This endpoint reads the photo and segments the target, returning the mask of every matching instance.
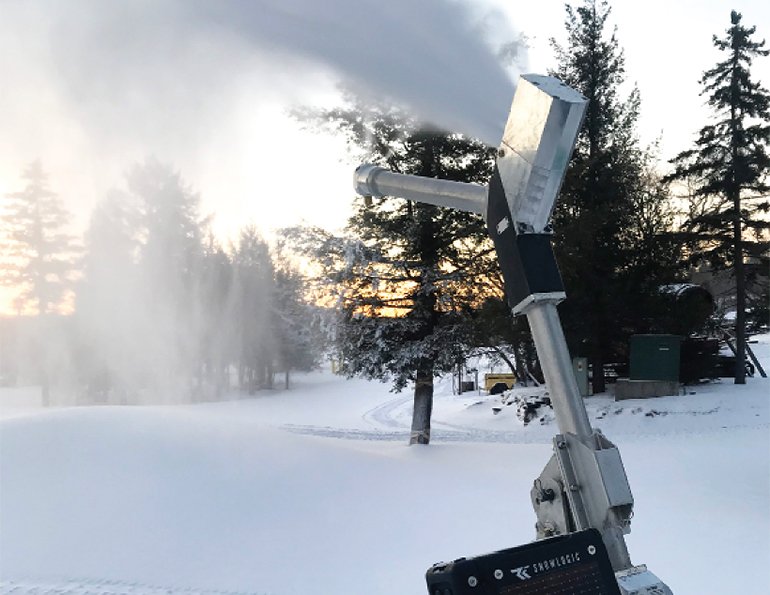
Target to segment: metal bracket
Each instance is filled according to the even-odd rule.
[[[551,303],[556,305],[565,300],[566,296],[566,292],[551,292],[547,293],[536,293],[530,294],[523,300],[513,307],[513,316],[524,315],[530,310],[532,306],[542,303]]]
[[[639,565],[616,573],[616,577],[622,595],[673,595],[671,589],[667,586],[643,565]]]
[[[552,456],[542,473],[535,482],[530,494],[533,507],[537,517],[536,530],[538,539],[567,534],[575,531],[574,523],[571,518],[569,504],[565,492],[560,471],[555,456]]]
[[[554,439],[554,458],[558,465],[564,492],[569,505],[570,517],[577,531],[592,527],[600,529],[614,568],[620,570],[631,567],[630,558],[622,535],[629,533],[633,506],[633,498],[618,449],[598,431],[592,437],[593,445],[586,445],[571,433],[559,434]]]
[[[619,524],[625,533],[629,533],[633,498],[618,449],[600,433],[595,432],[593,436],[596,443],[596,448],[587,446],[571,433],[558,434],[554,439],[554,450],[565,485],[572,510],[577,512],[575,519],[578,530],[593,526],[599,528],[606,526]],[[583,526],[584,518],[587,525]]]

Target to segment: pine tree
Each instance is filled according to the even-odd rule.
[[[306,302],[306,281],[291,260],[273,255],[275,270],[274,297],[272,308],[272,323],[278,371],[284,372],[284,388],[289,389],[289,378],[291,370],[309,371],[318,367],[322,350],[322,335],[319,328],[321,312],[318,306]]]
[[[139,273],[139,284],[143,291],[138,294],[136,307],[142,312],[136,336],[142,338],[141,353],[148,376],[147,382],[154,388],[163,390],[165,394],[178,388],[180,382],[190,385],[199,356],[199,327],[196,323],[196,294],[203,258],[203,228],[205,221],[199,217],[200,196],[184,183],[179,172],[152,157],[130,169],[126,177],[129,192],[138,205],[141,244],[138,257]]]
[[[268,246],[254,223],[250,223],[241,229],[232,257],[233,265],[233,300],[232,321],[236,325],[237,341],[239,350],[237,358],[240,389],[252,394],[259,388],[272,388],[275,359],[275,342],[271,322],[275,290],[275,273]]]
[[[0,216],[6,237],[2,247],[7,259],[3,263],[2,279],[5,284],[14,286],[20,291],[18,305],[22,308],[31,304],[39,314],[43,315],[60,306],[71,283],[70,277],[76,266],[75,258],[77,251],[73,236],[63,232],[72,217],[56,194],[50,190],[47,176],[40,160],[35,160],[23,171],[22,178],[27,181],[24,190],[5,195],[3,212]]]
[[[47,315],[61,306],[72,283],[71,275],[76,269],[76,248],[73,236],[63,232],[71,217],[59,197],[49,188],[48,179],[40,160],[35,160],[21,174],[27,185],[22,191],[5,194],[1,219],[5,238],[1,246],[5,257],[2,264],[2,283],[18,289],[15,305],[20,312],[30,305],[35,308],[40,319],[42,335],[39,340],[40,374],[43,404],[49,405],[49,376],[47,360]]]
[[[669,179],[688,181],[694,188],[695,199],[708,199],[704,208],[688,221],[686,228],[692,241],[693,255],[692,262],[705,261],[716,270],[730,267],[735,275],[736,291],[736,385],[745,383],[746,278],[759,271],[767,279],[769,222],[765,214],[770,210],[767,179],[770,163],[767,148],[770,143],[770,92],[751,78],[750,68],[754,57],[767,57],[770,50],[763,49],[765,42],[751,41],[757,28],[741,26],[742,14],[732,10],[731,25],[723,39],[713,36],[714,47],[727,54],[725,59],[704,73],[700,83],[717,120],[701,129],[694,148],[680,153],[673,161],[676,169]],[[746,258],[756,265],[747,271]]]
[[[88,383],[88,393],[91,399],[107,403],[113,393],[120,392],[125,395],[132,391],[132,385],[141,375],[142,371],[138,364],[137,343],[139,282],[137,260],[140,247],[139,213],[136,204],[127,193],[115,189],[109,192],[93,209],[85,236],[86,243],[83,261],[83,277],[76,287],[75,313],[83,345],[80,356],[81,377]]]
[[[342,293],[337,297],[343,314],[336,334],[344,374],[392,381],[396,391],[414,382],[414,404],[411,443],[429,443],[434,376],[451,370],[468,349],[467,311],[480,303],[484,288],[483,271],[496,267],[482,218],[472,214],[388,197],[371,199],[358,197],[347,230],[351,241],[328,237],[320,251],[329,260]],[[493,151],[478,141],[441,131],[414,121],[396,108],[367,105],[353,98],[353,109],[327,112],[315,117],[346,135],[354,148],[368,152],[367,159],[400,173],[485,184],[491,172]]]
[[[220,397],[229,389],[229,373],[230,365],[236,357],[237,322],[233,320],[233,264],[227,252],[215,236],[210,221],[205,225],[203,247],[200,264],[195,277],[196,290],[194,323],[197,340],[196,369],[197,385],[196,392],[199,397],[205,396],[205,390],[213,388],[215,397]]]
[[[562,310],[566,335],[572,351],[589,357],[594,372],[592,382],[594,394],[605,390],[603,368],[608,359],[625,350],[629,335],[643,323],[660,285],[674,275],[677,251],[672,249],[667,231],[650,213],[666,208],[667,190],[650,177],[649,158],[640,147],[635,132],[640,106],[639,92],[635,88],[627,98],[621,98],[619,90],[625,79],[624,55],[614,31],[606,31],[611,8],[604,2],[586,0],[576,8],[566,5],[568,42],[565,48],[552,40],[559,66],[552,74],[587,97],[589,101],[586,114],[554,213],[555,249],[568,296]]]

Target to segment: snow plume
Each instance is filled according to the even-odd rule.
[[[292,160],[274,124],[256,118],[295,104],[340,100],[336,85],[341,82],[365,93],[385,94],[438,125],[498,143],[514,87],[491,47],[516,38],[503,18],[490,16],[487,0],[135,0],[0,0],[0,82],[0,128],[0,192],[10,191],[22,165],[39,156],[52,175],[52,187],[64,197],[83,228],[88,225],[84,214],[118,181],[129,164],[151,154],[181,170],[209,203],[204,211],[230,209],[230,227],[244,223],[244,213],[257,218],[273,209],[283,213],[313,194],[297,184],[278,195],[267,186],[280,176],[272,168],[253,173],[276,153],[283,162]],[[122,211],[122,203],[105,206],[98,219],[105,222],[104,250],[93,245],[92,264],[105,281],[92,284],[89,305],[97,322],[113,325],[110,345],[95,355],[126,363],[126,370],[143,369],[146,360],[161,361],[190,348],[184,333],[197,328],[179,319],[197,320],[196,303],[180,305],[186,284],[165,289],[178,299],[155,302],[150,280],[117,274],[124,260],[134,264],[142,258],[141,250],[116,231],[132,213]],[[132,352],[134,331],[160,346]],[[143,306],[154,315],[145,327],[134,321]],[[121,352],[122,336],[137,361]],[[160,247],[156,253],[167,259],[177,253]],[[157,271],[148,279],[174,280]],[[181,348],[162,337],[181,337]],[[74,309],[85,308],[83,291]],[[259,204],[259,215],[244,206]],[[127,244],[116,251],[114,242]],[[347,174],[344,189],[351,191]]]
[[[205,22],[219,24],[254,44],[323,61],[356,83],[372,91],[395,97],[424,117],[450,129],[470,133],[497,144],[512,95],[512,85],[509,78],[469,24],[475,21],[466,5],[442,0],[393,0],[386,2],[375,0],[278,0],[214,2],[195,0],[191,5],[193,14]]]
[[[113,191],[95,209],[89,226],[82,281],[76,291],[75,326],[80,346],[77,365],[81,403],[149,404],[222,399],[236,386],[244,393],[273,388],[276,374],[280,373],[288,389],[290,371],[314,369],[320,362],[316,309],[304,302],[304,280],[277,250],[272,250],[252,221],[225,247],[211,233],[209,218],[200,218],[199,197],[172,168],[151,158],[133,167],[126,176],[126,191]]]
[[[206,255],[202,248],[197,195],[187,187],[176,172],[153,159],[133,167],[127,174],[127,191],[115,190],[106,196],[93,211],[86,239],[83,279],[76,291],[75,318],[81,344],[78,373],[82,386],[78,387],[82,402],[124,404],[142,402],[161,402],[179,397],[187,398],[203,385],[203,327],[200,313],[203,294],[200,287]]]
[[[301,101],[320,89],[329,93],[332,79],[340,78],[364,91],[387,95],[413,109],[420,117],[452,130],[474,135],[494,144],[498,143],[512,95],[513,81],[483,39],[499,45],[516,37],[503,17],[483,4],[448,0],[388,0],[117,0],[106,3],[99,0],[49,0],[30,6],[5,0],[3,6],[6,34],[24,30],[25,41],[10,42],[6,71],[55,95],[63,93],[65,102],[87,126],[88,134],[97,133],[107,140],[185,135],[180,144],[200,138],[232,105],[233,97],[247,88],[248,101]],[[31,80],[24,61],[36,57],[46,62],[45,84]]]

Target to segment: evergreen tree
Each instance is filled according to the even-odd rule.
[[[203,227],[206,222],[199,217],[200,197],[184,183],[179,173],[155,159],[151,158],[132,168],[127,175],[127,184],[130,193],[137,202],[139,211],[139,233],[142,241],[139,252],[139,284],[143,291],[137,295],[137,307],[142,313],[136,335],[142,338],[141,352],[148,375],[147,382],[156,389],[177,389],[180,382],[188,383],[192,380],[198,359],[199,329],[196,319],[196,294],[203,258]]]
[[[127,193],[112,189],[93,209],[85,236],[86,248],[83,260],[83,277],[76,287],[75,312],[83,344],[80,360],[81,374],[88,387],[89,398],[106,403],[114,391],[121,391],[124,395],[133,392],[135,380],[141,377],[142,371],[138,366],[137,326],[139,285],[137,259],[140,247],[139,228],[139,215],[136,204]]]
[[[714,47],[727,54],[724,60],[702,75],[703,92],[717,120],[701,129],[694,148],[680,153],[674,160],[675,170],[670,179],[688,181],[694,188],[694,198],[708,200],[686,224],[693,251],[693,263],[703,259],[716,270],[731,267],[736,281],[736,384],[745,384],[745,356],[746,296],[747,281],[759,271],[767,281],[769,221],[765,215],[769,210],[767,178],[770,166],[767,148],[770,141],[770,92],[752,79],[750,69],[754,57],[768,57],[769,50],[763,49],[765,43],[751,40],[755,27],[746,28],[741,24],[742,14],[732,10],[731,25],[723,39],[713,36]],[[747,256],[754,266],[747,269]]]
[[[341,291],[337,298],[343,315],[336,334],[344,374],[392,380],[395,391],[403,389],[410,381],[414,383],[414,404],[411,443],[429,443],[434,376],[451,370],[468,348],[467,312],[480,303],[484,285],[482,271],[496,267],[482,218],[476,215],[399,199],[358,197],[347,230],[351,241],[326,236],[319,251],[333,270]],[[367,159],[401,173],[485,184],[491,172],[493,151],[479,142],[422,125],[396,109],[365,105],[353,98],[353,108],[316,114],[316,118],[346,135],[352,147],[368,152]]]
[[[196,278],[195,324],[198,347],[196,364],[197,387],[196,392],[199,397],[203,397],[206,388],[213,388],[215,396],[220,397],[229,389],[229,373],[230,365],[236,358],[237,321],[233,320],[233,264],[225,249],[216,238],[209,222],[206,226],[200,265]]]
[[[240,389],[252,394],[259,388],[272,388],[275,359],[274,347],[275,343],[271,322],[275,290],[275,273],[268,246],[255,224],[251,223],[242,228],[232,257],[234,274],[233,287],[233,322],[236,326],[238,353],[238,372]]]
[[[22,191],[6,194],[0,219],[4,233],[4,239],[0,246],[4,255],[1,277],[3,284],[13,286],[19,292],[15,302],[17,309],[20,313],[29,305],[35,308],[39,316],[41,335],[39,339],[40,376],[43,404],[48,406],[50,397],[47,344],[51,339],[48,333],[47,315],[61,306],[71,285],[71,275],[76,268],[76,249],[73,237],[64,231],[70,219],[70,215],[57,195],[50,190],[47,177],[40,160],[35,160],[24,170],[22,177],[27,183]]]
[[[319,366],[322,346],[322,335],[319,328],[322,313],[318,307],[305,301],[307,291],[305,279],[287,257],[274,257],[275,275],[274,296],[272,314],[273,335],[276,343],[275,348],[278,371],[284,372],[285,388],[289,389],[289,378],[291,370],[309,371]]]
[[[19,289],[19,300],[16,305],[22,310],[28,305],[33,306],[39,314],[43,315],[55,309],[62,304],[66,292],[71,286],[71,274],[76,268],[76,249],[74,237],[64,232],[71,216],[56,193],[50,190],[47,176],[39,159],[27,166],[22,175],[27,184],[22,191],[6,194],[0,219],[3,225],[5,239],[2,244],[3,252],[6,257],[3,262],[2,277],[3,283]]]
[[[640,106],[639,92],[635,88],[627,98],[621,98],[619,89],[625,78],[624,55],[614,31],[607,33],[607,20],[611,11],[606,1],[585,0],[580,7],[566,6],[567,46],[563,47],[552,40],[559,66],[552,74],[588,98],[587,111],[554,213],[555,249],[569,298],[562,307],[565,332],[572,351],[589,357],[593,370],[593,391],[599,393],[605,390],[603,368],[608,359],[624,351],[629,335],[650,319],[659,286],[675,275],[677,250],[672,250],[670,237],[661,225],[666,219],[655,218],[667,207],[667,190],[657,182],[647,166],[649,158],[640,148],[635,132]]]
[[[119,402],[134,400],[142,394],[176,398],[182,388],[193,398],[201,398],[208,386],[214,385],[219,393],[226,385],[225,368],[231,360],[223,321],[230,291],[230,261],[210,232],[210,220],[198,218],[199,196],[184,184],[178,172],[152,158],[133,166],[126,175],[127,191],[113,190],[94,209],[86,236],[87,250],[84,260],[84,276],[77,290],[76,311],[84,341],[80,362],[92,398],[106,400],[113,394],[119,395]]]

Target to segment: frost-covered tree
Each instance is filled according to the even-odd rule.
[[[128,191],[137,202],[139,213],[139,235],[141,242],[138,258],[140,291],[136,297],[136,306],[142,313],[136,332],[143,340],[140,351],[149,375],[148,382],[156,388],[179,388],[179,383],[189,384],[192,378],[198,351],[198,328],[195,317],[197,280],[200,273],[203,250],[202,229],[204,222],[199,216],[200,197],[183,181],[179,172],[152,157],[130,169],[126,177]]]
[[[702,75],[702,92],[713,111],[714,121],[701,129],[694,148],[680,153],[673,161],[676,167],[671,179],[688,181],[694,188],[694,199],[705,201],[686,225],[691,241],[694,262],[706,261],[716,270],[729,268],[733,271],[736,283],[736,385],[745,383],[745,345],[747,273],[764,277],[763,286],[767,284],[770,223],[766,214],[770,211],[768,176],[770,169],[770,92],[752,79],[750,68],[754,58],[768,56],[770,50],[764,49],[765,41],[758,42],[751,39],[757,29],[741,25],[742,15],[733,10],[731,14],[731,25],[723,39],[713,35],[713,46],[726,54],[725,59]],[[746,257],[751,259],[753,266],[747,271]]]
[[[450,371],[469,349],[468,313],[489,289],[484,277],[496,268],[483,220],[478,215],[388,197],[374,198],[357,197],[347,229],[349,241],[331,237],[321,238],[321,248],[316,252],[327,264],[327,271],[340,291],[336,297],[342,319],[335,332],[344,374],[392,381],[395,391],[414,383],[414,406],[410,443],[429,443],[434,376]],[[396,172],[485,184],[490,174],[494,151],[477,141],[420,124],[398,109],[365,104],[351,97],[352,107],[315,114],[315,120],[346,136],[351,146],[372,162],[381,164]]]
[[[137,335],[138,317],[137,298],[140,292],[137,261],[140,245],[139,214],[136,203],[127,193],[116,189],[109,192],[93,209],[85,236],[85,253],[83,259],[83,277],[76,287],[75,312],[82,344],[79,359],[82,380],[87,384],[89,396],[94,400],[107,401],[114,390],[129,391],[142,373],[136,352],[141,349],[141,337]]]
[[[307,283],[305,278],[289,258],[276,258],[275,253],[273,259],[275,270],[272,312],[272,330],[275,343],[276,369],[284,374],[284,387],[288,389],[291,370],[310,371],[320,365],[323,343],[323,336],[319,327],[322,321],[323,312],[320,307],[307,301]]]
[[[38,339],[39,368],[43,405],[49,405],[49,374],[47,360],[47,344],[51,338],[47,333],[46,315],[60,307],[72,285],[72,275],[76,269],[77,251],[74,237],[64,232],[71,217],[60,198],[49,187],[48,178],[39,159],[26,166],[22,175],[25,185],[23,190],[4,195],[0,219],[3,232],[0,277],[4,285],[12,286],[18,293],[14,304],[20,313],[28,306],[34,308],[39,316],[41,335]]]
[[[48,178],[39,159],[26,166],[21,178],[26,182],[24,190],[5,194],[0,219],[3,229],[3,243],[2,280],[4,284],[12,286],[18,291],[17,308],[21,310],[30,305],[40,314],[46,314],[61,305],[72,282],[71,275],[76,269],[77,249],[74,236],[64,232],[71,218],[60,197],[49,188]]]
[[[233,309],[231,314],[237,338],[238,351],[237,358],[240,390],[246,390],[252,395],[258,388],[272,388],[275,359],[274,348],[275,343],[271,321],[274,301],[275,283],[275,273],[270,254],[269,247],[254,223],[250,223],[241,229],[232,257],[233,267]]]

